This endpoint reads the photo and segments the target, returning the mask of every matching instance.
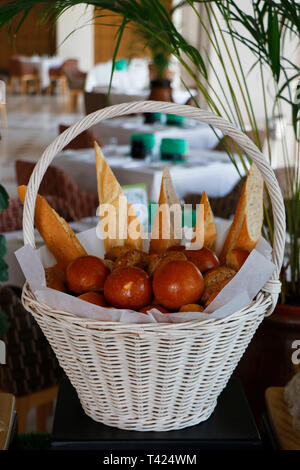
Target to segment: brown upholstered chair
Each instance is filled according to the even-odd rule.
[[[16,409],[18,420],[18,432],[26,432],[28,414],[31,408],[36,408],[36,430],[40,432],[45,431],[47,418],[51,413],[53,403],[57,397],[58,384],[64,373],[59,365],[55,355],[40,328],[29,312],[25,310],[16,291],[8,287],[2,287],[0,291],[0,309],[6,313],[11,326],[3,339],[6,346],[6,364],[0,366],[0,390],[13,394],[16,399]]]
[[[22,229],[23,217],[23,206],[19,198],[11,198],[9,202],[9,208],[0,212],[0,233],[5,233],[20,230]],[[53,209],[63,218],[68,221],[72,221],[77,220],[76,212],[63,198],[53,195],[43,195]]]
[[[234,214],[236,209],[241,192],[243,184],[243,182],[241,179],[230,192],[226,195],[222,197],[208,197],[214,214],[217,217],[228,219]],[[286,168],[273,169],[279,184],[281,190],[284,198],[286,198],[287,191]],[[201,194],[188,194],[184,199],[185,204],[191,204],[195,209],[197,204],[199,204],[201,198]],[[265,199],[265,203],[268,204],[266,197]]]
[[[239,181],[232,190],[232,191],[223,197],[209,197],[209,201],[213,212],[215,217],[218,217],[228,219],[234,214],[239,198],[241,191],[243,183],[242,181]],[[201,194],[188,194],[184,199],[185,204],[191,204],[194,210],[199,202],[200,204]]]
[[[63,200],[66,207],[67,207],[72,220],[78,220],[84,218],[84,217],[95,216],[98,205],[98,197],[96,193],[89,193],[79,188],[69,175],[59,168],[51,165],[46,172],[39,188],[39,194],[47,198],[55,196],[61,200]],[[16,163],[16,177],[18,185],[27,185],[30,177],[36,163],[27,161],[17,160]]]
[[[59,82],[61,91],[62,94],[66,94],[68,86],[68,82],[66,73],[67,71],[78,70],[78,60],[76,59],[66,59],[60,67],[51,67],[49,70],[50,85],[47,89],[47,92],[50,93],[52,88],[52,84],[56,82]]]
[[[36,67],[32,65],[23,62],[20,56],[15,55],[11,57],[9,65],[9,75],[10,73],[9,82],[9,87],[12,92],[14,89],[14,85],[15,81],[19,81],[21,88],[21,93],[25,95],[28,91],[28,86],[31,82],[35,87],[36,92],[40,95],[40,79]]]
[[[76,149],[93,148],[94,146],[94,142],[96,141],[100,146],[102,145],[100,141],[96,136],[94,132],[90,129],[86,129],[88,130],[83,131],[68,144],[65,146],[63,150],[72,149]],[[66,130],[67,130],[69,126],[61,124],[60,124],[58,129],[60,134]]]

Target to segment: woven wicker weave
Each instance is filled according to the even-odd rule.
[[[277,267],[273,275],[253,302],[246,308],[222,320],[212,319],[175,324],[128,324],[87,320],[65,312],[55,311],[36,299],[26,283],[23,290],[23,303],[35,318],[42,329],[70,380],[76,389],[85,412],[96,421],[124,429],[145,431],[172,430],[194,425],[207,419],[215,408],[218,396],[226,384],[257,328],[265,316],[271,314],[276,304],[280,290],[278,277],[282,262],[285,236],[285,217],[283,201],[279,187],[271,167],[251,140],[225,120],[210,113],[193,107],[170,103],[149,101],[122,104],[106,108],[91,114],[75,124],[57,138],[46,150],[37,164],[30,180],[25,202],[23,223],[24,241],[35,248],[33,220],[35,201],[39,185],[46,170],[57,153],[80,132],[107,118],[141,112],[159,112],[182,115],[200,120],[216,127],[234,139],[256,163],[264,178],[272,200],[275,228],[273,251],[273,260]]]

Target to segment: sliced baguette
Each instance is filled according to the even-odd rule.
[[[64,269],[70,261],[87,254],[85,250],[68,224],[64,219],[57,214],[55,210],[51,208],[47,201],[39,195],[37,195],[35,209],[34,221],[35,225],[50,251],[51,251],[60,267]],[[28,186],[23,185],[18,187],[18,193],[23,205],[24,203],[27,187]]]
[[[100,208],[103,207],[105,215],[100,216],[100,224],[102,233],[104,240],[105,251],[108,252],[112,247],[127,245],[136,249],[142,249],[142,232],[140,224],[132,206],[128,203],[126,198],[120,185],[115,177],[106,160],[99,145],[95,142],[94,146],[95,150],[98,195],[99,199]]]
[[[198,208],[196,222],[194,228],[194,233],[192,241],[192,244],[196,244],[200,248],[205,247],[213,251],[215,251],[217,235],[216,227],[215,226],[213,213],[206,193],[207,192],[203,191],[199,206]]]
[[[138,217],[137,217],[133,206],[128,202],[127,209],[127,219],[128,225],[127,234],[127,238],[125,242],[125,246],[138,250],[142,251],[143,246],[142,233],[142,229]]]
[[[245,182],[242,191],[231,227],[224,243],[220,257],[220,263],[227,263],[227,258],[232,250],[239,249],[250,251],[255,247],[260,237],[263,221],[263,180],[261,175],[255,164],[253,163],[250,168]]]
[[[162,180],[161,184],[159,201],[151,235],[150,246],[150,253],[162,253],[168,249],[169,247],[181,244],[181,215],[182,216],[180,203],[175,192],[169,170],[167,166],[165,166],[163,172]],[[174,211],[175,210],[179,220],[175,221]]]

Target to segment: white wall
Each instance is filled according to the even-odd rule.
[[[56,28],[56,35],[57,55],[65,59],[70,58],[77,58],[79,61],[79,66],[82,71],[88,71],[94,64],[94,39],[93,16],[93,8],[82,4],[80,4],[66,11],[58,20]],[[68,37],[68,36],[75,28],[77,30]]]
[[[246,80],[256,119],[260,128],[265,128],[264,120],[265,116],[263,90],[259,65],[250,72],[250,70],[255,61],[255,57],[249,49],[238,41],[236,43],[239,56],[242,66],[246,76]],[[242,103],[242,94],[239,88],[238,83],[231,60],[232,59],[238,75],[241,80],[241,74],[232,42],[228,34],[223,32],[229,52],[227,52],[217,25],[214,29],[220,45],[221,55],[225,65],[225,69],[238,102],[242,108],[242,116],[245,124],[248,125],[249,121],[246,109]],[[222,108],[223,104],[227,111],[229,108],[222,91],[222,86],[225,90],[226,96],[232,105],[231,93],[229,87],[226,82],[225,73],[216,52],[210,46],[210,59],[213,67],[208,66],[209,72],[209,82],[211,88],[207,87],[214,101],[219,97],[221,102],[217,105],[225,118],[225,112]],[[189,5],[183,9],[182,18],[182,31],[189,41],[197,47],[203,54],[203,49],[207,48],[207,44],[199,33],[199,20]],[[264,72],[264,86],[266,97],[268,116],[272,117],[272,111],[274,100],[275,92],[271,75],[266,66]],[[292,42],[287,34],[286,41],[286,48],[285,55],[291,60],[299,64],[299,57],[297,47],[297,41]],[[240,8],[246,11],[252,9],[252,0],[239,0],[238,4]],[[289,105],[283,103],[282,110],[286,117],[289,123],[291,115]],[[221,31],[225,29],[225,25],[222,21],[221,15],[217,11],[217,17],[221,27]],[[293,145],[293,135],[288,128],[289,136],[287,140]],[[245,35],[245,30],[239,25],[237,25],[238,32]],[[282,164],[282,159],[280,155],[275,158],[281,160],[278,164]],[[203,100],[200,99],[201,106],[203,107]],[[215,68],[215,73],[211,68]],[[290,148],[288,152],[293,152]],[[242,86],[245,91],[245,85]],[[202,79],[202,83],[206,82]]]

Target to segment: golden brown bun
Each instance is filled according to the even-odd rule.
[[[70,290],[75,293],[80,294],[90,291],[100,291],[103,289],[106,278],[110,272],[109,269],[101,259],[95,256],[87,255],[72,261],[67,267],[65,272],[67,285]]]
[[[237,271],[239,270],[246,260],[250,253],[249,251],[237,248],[228,253],[226,258],[227,264],[230,267],[236,270]]]
[[[61,267],[66,267],[69,262],[81,256],[86,255],[86,251],[80,243],[66,221],[55,212],[44,198],[37,194],[35,209],[34,221],[35,225],[47,246]],[[27,187],[28,186],[23,185],[18,187],[18,193],[23,205],[24,203]]]
[[[250,251],[255,247],[261,234],[263,219],[263,180],[261,175],[255,164],[252,164],[249,171],[244,185],[242,191],[231,227],[224,243],[220,258],[221,263],[227,264],[227,257],[233,249],[240,249]]]
[[[197,215],[196,222],[194,228],[194,235],[192,241],[194,243],[199,244],[199,248],[205,247],[213,251],[215,250],[216,244],[217,234],[212,210],[207,196],[205,191],[203,191],[198,210]],[[197,243],[197,240],[201,241],[203,238],[203,246],[201,243]]]
[[[160,254],[166,251],[170,246],[179,245],[181,242],[181,233],[176,233],[175,227],[181,229],[181,209],[180,202],[177,197],[174,189],[168,167],[164,167],[160,191],[159,201],[157,211],[153,225],[150,244],[150,253],[156,253]],[[178,222],[176,223],[174,215],[174,209],[178,217]],[[179,224],[179,228],[175,226]]]
[[[95,150],[96,167],[98,194],[100,207],[105,208],[105,205],[109,205],[116,210],[112,211],[106,211],[100,218],[100,224],[102,231],[106,236],[104,240],[105,251],[108,252],[112,247],[128,245],[132,248],[142,249],[142,232],[140,224],[133,208],[127,201],[122,189],[109,166],[105,158],[99,145],[95,142],[94,146]],[[109,227],[115,227],[115,233],[109,233]],[[135,231],[138,236],[134,239]]]
[[[167,251],[161,255],[149,255],[148,260],[148,273],[151,277],[157,269],[159,269],[169,262],[169,261],[178,260],[186,261],[188,259],[187,258],[184,253],[176,251]]]
[[[108,305],[107,304],[103,295],[98,292],[91,291],[82,294],[78,296],[79,299],[84,300],[91,303],[100,306],[105,307]]]
[[[179,312],[202,312],[204,309],[201,305],[197,304],[187,304],[180,307],[180,308]]]
[[[154,309],[154,308],[158,310],[162,313],[169,313],[169,311],[160,305],[156,304],[150,304],[152,305],[148,305],[140,309],[139,308],[139,312],[143,313],[147,313],[149,310]]]
[[[104,287],[104,294],[105,298],[110,305],[121,308],[137,310],[150,303],[152,298],[152,288],[150,279],[146,272],[139,268],[135,267],[124,267],[113,271],[106,279]]]
[[[201,296],[204,288],[204,283],[202,275],[196,266],[189,261],[174,260],[169,262],[159,269],[156,270],[153,277],[153,290],[155,298],[159,304],[167,308],[168,309],[178,311],[181,306],[186,304],[197,303]]]
[[[67,291],[65,284],[65,275],[63,270],[59,268],[55,265],[56,266],[45,268],[45,270],[46,284],[48,288],[50,288],[66,293]]]
[[[197,250],[186,250],[182,253],[192,262],[196,265],[202,274],[210,270],[219,266],[219,262],[218,258],[215,253],[211,250],[205,247]]]
[[[217,282],[221,282],[229,278],[231,279],[236,273],[237,272],[233,269],[229,267],[225,266],[220,266],[218,267],[213,269],[209,271],[204,274],[204,280],[205,286],[208,286]]]

